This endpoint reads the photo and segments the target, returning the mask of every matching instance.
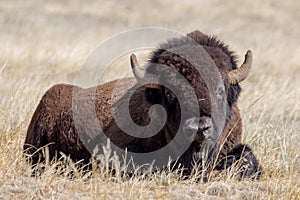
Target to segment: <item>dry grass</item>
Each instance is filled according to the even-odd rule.
[[[92,0],[86,1],[23,1],[15,0],[11,1],[0,1],[0,38],[1,42],[0,55],[0,181],[0,199],[67,199],[71,198],[132,199],[300,199],[300,172],[299,168],[300,136],[300,66],[299,61],[300,49],[299,42],[300,28],[298,24],[300,9],[300,3],[296,0],[281,1],[271,0],[261,1],[257,0],[249,1],[210,0],[188,1],[176,4],[172,1],[121,1],[108,1],[100,2]],[[244,141],[252,146],[264,169],[264,175],[260,181],[237,181],[222,174],[216,174],[209,183],[196,183],[193,179],[181,181],[172,173],[156,173],[151,179],[138,176],[128,179],[118,176],[114,178],[107,176],[105,170],[94,173],[93,178],[82,177],[80,172],[75,173],[76,178],[72,179],[66,178],[74,169],[73,165],[58,167],[66,176],[61,176],[51,173],[56,165],[48,166],[45,173],[39,178],[30,178],[31,170],[22,157],[22,147],[28,124],[34,110],[43,93],[53,84],[63,82],[72,83],[73,79],[88,55],[101,41],[118,32],[141,26],[163,26],[183,32],[189,32],[195,29],[214,34],[229,44],[239,55],[241,61],[243,53],[249,48],[253,49],[255,59],[250,77],[242,84],[244,91],[239,101],[244,123]]]

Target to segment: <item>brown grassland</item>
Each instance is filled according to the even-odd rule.
[[[300,50],[300,1],[296,0],[279,1],[275,0],[264,0],[240,1],[236,0],[160,1],[126,1],[66,0],[42,1],[0,0],[0,7],[0,136],[0,199],[142,199],[300,199]],[[72,83],[81,66],[92,50],[100,43],[112,35],[134,28],[147,26],[165,27],[185,33],[198,29],[208,34],[212,34],[229,44],[231,49],[236,51],[240,63],[247,49],[251,48],[255,56],[250,76],[242,84],[243,91],[239,101],[244,127],[243,142],[251,145],[265,172],[260,181],[242,180],[238,181],[223,173],[215,173],[208,183],[195,183],[195,177],[187,180],[179,180],[176,174],[168,172],[157,173],[145,178],[138,176],[126,179],[119,175],[112,177],[107,174],[104,166],[90,177],[75,169],[73,163],[57,167],[64,175],[53,172],[58,163],[47,166],[45,172],[38,178],[31,177],[31,169],[22,156],[22,148],[29,121],[40,99],[45,91],[56,83]],[[131,70],[126,60],[122,65],[125,71]],[[68,178],[71,171],[75,171],[75,178]],[[116,76],[121,77],[123,68]]]

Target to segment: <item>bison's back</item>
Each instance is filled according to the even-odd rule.
[[[50,159],[54,158],[59,152],[62,152],[76,161],[81,160],[88,162],[91,156],[90,152],[86,149],[81,140],[80,134],[92,133],[91,131],[86,130],[85,133],[80,133],[79,131],[88,127],[89,118],[91,115],[89,110],[90,106],[94,106],[92,112],[98,108],[97,113],[99,113],[97,121],[101,127],[109,123],[110,114],[105,109],[112,106],[110,101],[111,93],[117,81],[113,81],[96,87],[85,89],[73,85],[61,84],[54,85],[44,94],[34,113],[27,131],[27,135],[25,139],[24,146],[25,155],[28,160],[34,164],[45,159],[43,154],[42,147],[48,146]],[[77,114],[75,122],[73,114]],[[95,104],[101,104],[101,106],[95,106]],[[90,134],[88,137],[94,138]]]
[[[71,121],[72,121],[72,114],[70,109],[72,101],[72,91],[75,89],[79,90],[80,88],[75,86],[62,84],[58,84],[50,88],[43,96],[36,109],[34,113],[27,131],[27,136],[26,136],[24,145],[25,155],[28,155],[27,159],[31,158],[32,163],[36,163],[40,160],[42,161],[44,158],[42,147],[48,146],[49,151],[50,159],[54,157],[57,152],[61,151],[66,154],[74,148],[78,149],[82,149],[80,142],[78,139],[75,143],[76,137],[76,131],[73,129]]]

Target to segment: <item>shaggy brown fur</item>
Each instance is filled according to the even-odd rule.
[[[54,86],[47,91],[42,98],[33,116],[28,129],[24,147],[25,153],[33,164],[44,158],[40,151],[33,153],[38,149],[48,144],[50,156],[53,159],[60,152],[70,156],[74,161],[83,160],[85,164],[90,162],[91,154],[86,148],[84,144],[91,139],[99,138],[99,130],[95,127],[95,123],[99,124],[105,134],[110,138],[111,142],[123,149],[134,152],[148,152],[156,150],[166,145],[171,141],[178,129],[180,117],[180,111],[178,114],[178,102],[172,103],[163,95],[166,89],[157,90],[149,88],[141,87],[135,91],[131,88],[134,78],[117,80],[100,85],[92,88],[84,89],[71,85],[60,84]],[[235,58],[232,52],[221,42],[198,31],[195,31],[182,38],[175,38],[161,45],[159,49],[153,52],[149,62],[152,63],[164,64],[175,69],[185,77],[195,89],[198,99],[205,99],[199,102],[200,114],[206,116],[211,116],[210,98],[207,98],[209,94],[204,81],[187,61],[179,56],[169,52],[167,49],[182,48],[188,51],[193,48],[190,45],[191,39],[202,46],[210,56],[219,70],[224,81],[227,98],[226,102],[227,106],[226,123],[221,136],[218,141],[214,151],[220,154],[219,161],[228,155],[235,146],[241,143],[242,127],[241,119],[237,105],[237,99],[241,89],[238,84],[230,85],[227,80],[226,72],[237,68]],[[149,108],[156,103],[163,104],[167,111],[167,125],[156,135],[145,139],[132,137],[121,131],[114,120],[113,114],[122,115],[124,106],[121,98],[132,93],[133,94],[130,100],[129,109],[132,120],[137,124],[143,126],[147,125],[150,121],[148,114]],[[193,154],[199,150],[199,141],[193,143],[183,156],[179,160],[183,166],[189,169],[193,161]],[[112,102],[112,93],[117,83],[122,86],[119,93],[115,94],[116,98]],[[253,168],[257,170],[253,170],[250,174],[257,173],[258,167],[258,163],[254,155],[248,158],[255,160]],[[77,93],[77,100],[78,107],[72,107],[72,103],[74,91]],[[73,112],[81,114],[77,118],[78,125],[75,128],[73,116]],[[242,146],[235,150],[235,155],[243,156]],[[96,119],[89,119],[94,115],[87,110],[96,110]],[[112,114],[112,108],[118,111]],[[80,139],[79,134],[86,136]]]

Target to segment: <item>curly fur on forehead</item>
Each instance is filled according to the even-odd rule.
[[[190,68],[192,66],[186,60],[175,54],[168,51],[170,49],[174,49],[186,46],[186,47],[191,46],[201,45],[206,51],[210,56],[221,73],[224,79],[226,76],[226,72],[237,68],[236,57],[233,51],[230,51],[227,45],[221,41],[217,40],[217,38],[208,36],[197,30],[190,33],[185,36],[178,38],[173,38],[164,43],[160,44],[157,50],[154,51],[150,56],[149,63],[165,64],[174,68],[192,82],[197,80],[194,78],[196,71]],[[230,106],[235,102],[236,102],[241,90],[239,84],[234,85],[228,85],[227,96],[228,102]]]
[[[153,52],[150,58],[149,62],[152,63],[158,63],[158,58],[159,60],[161,54],[169,49],[172,49],[188,45],[201,45],[209,54],[213,59],[215,62],[217,61],[213,58],[217,56],[214,54],[220,54],[220,53],[229,58],[230,66],[227,67],[231,67],[224,70],[229,70],[236,69],[237,67],[236,61],[236,57],[233,51],[230,51],[228,45],[227,45],[213,36],[208,36],[201,32],[197,30],[187,34],[188,35],[180,38],[173,38],[164,43],[160,44],[157,50]],[[215,63],[218,67],[222,69],[222,65],[217,65],[220,63]],[[219,64],[223,64],[225,63],[221,63]]]

